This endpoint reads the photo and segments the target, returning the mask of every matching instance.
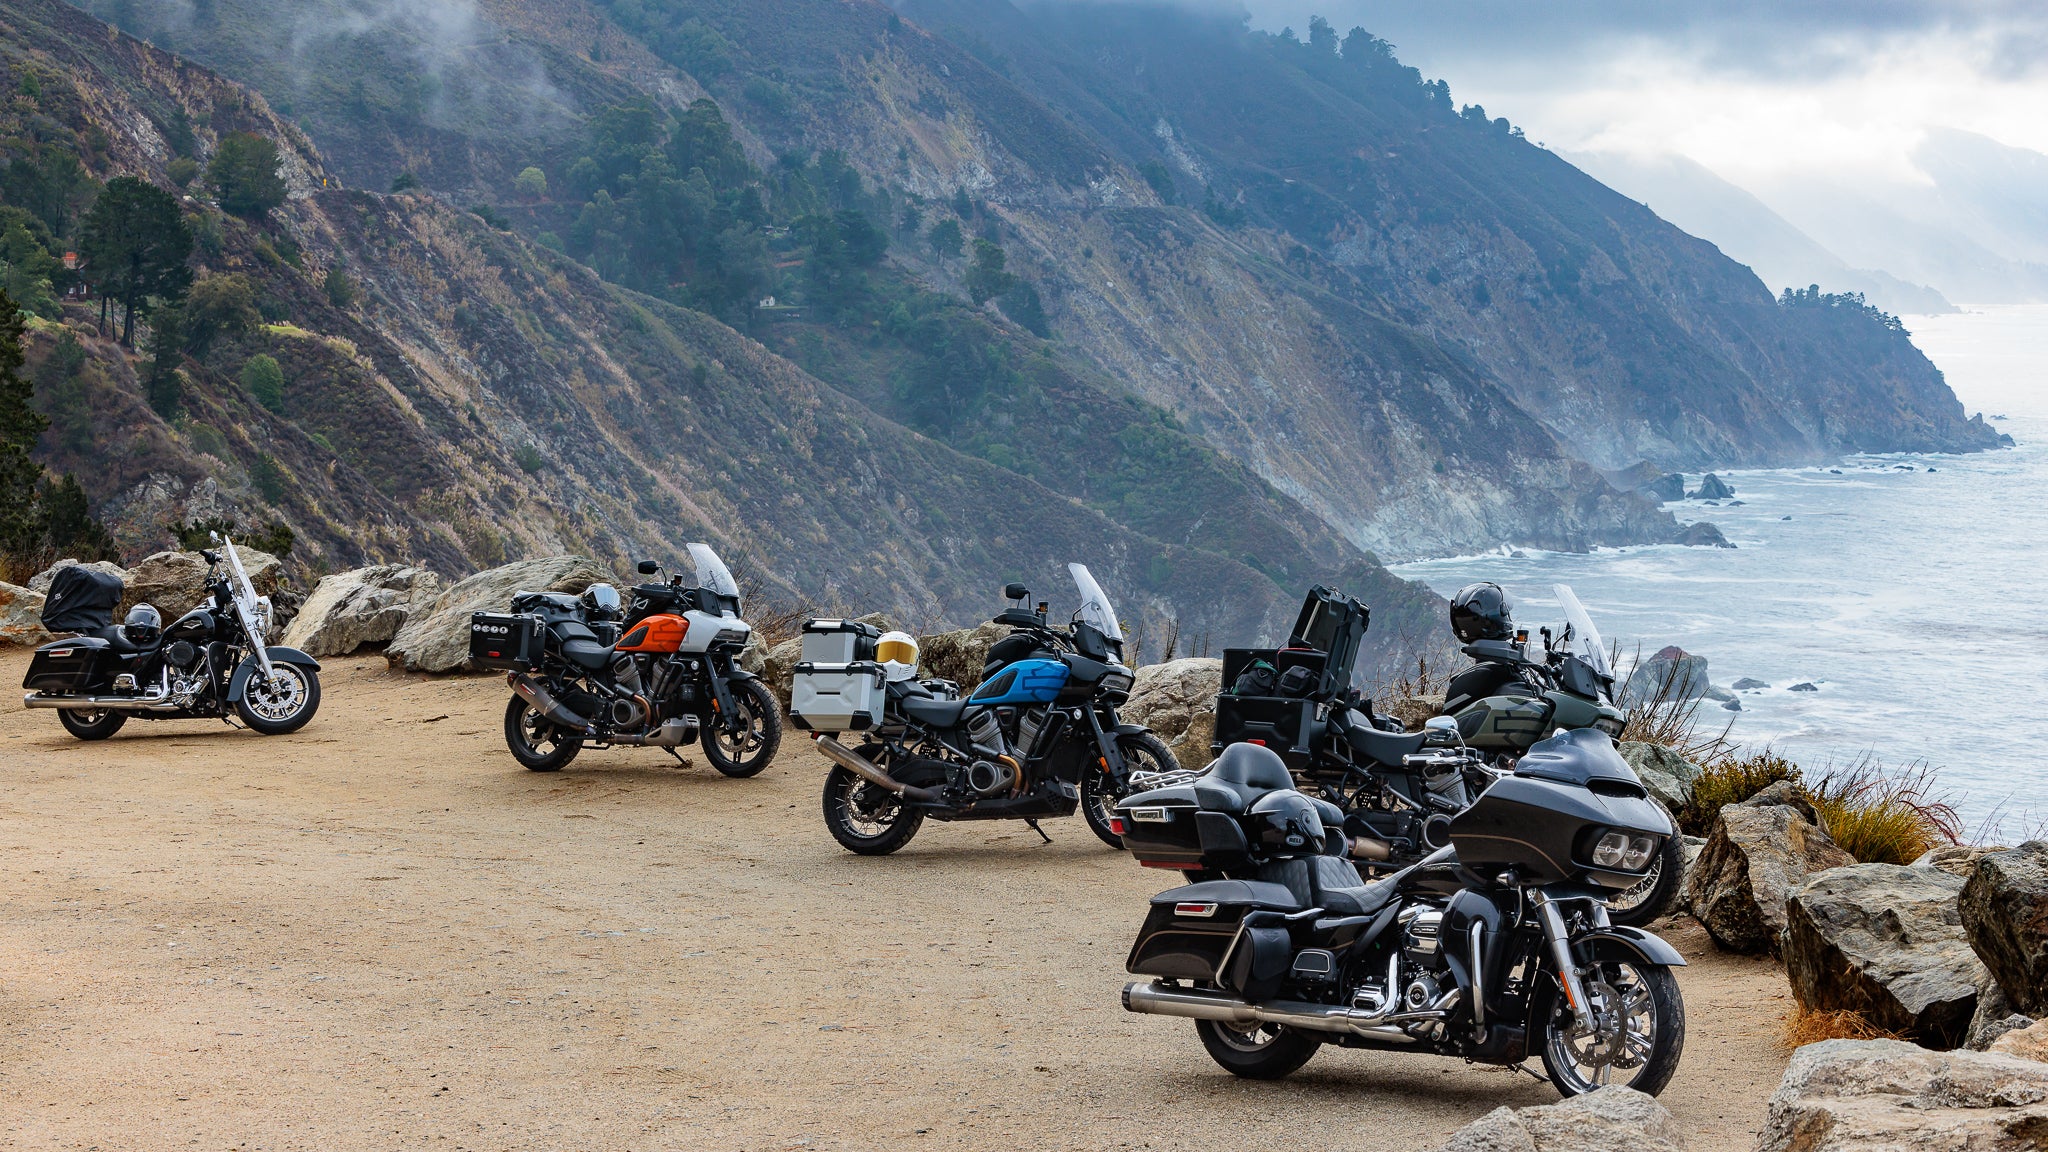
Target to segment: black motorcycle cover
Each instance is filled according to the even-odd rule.
[[[111,625],[114,608],[119,604],[125,588],[123,580],[117,575],[81,565],[72,565],[59,570],[53,577],[41,615],[42,627],[53,633],[73,633],[88,632]]]

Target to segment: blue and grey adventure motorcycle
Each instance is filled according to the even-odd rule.
[[[1134,774],[1178,771],[1173,753],[1143,726],[1121,722],[1115,709],[1128,699],[1135,675],[1123,661],[1123,635],[1107,597],[1084,565],[1070,564],[1082,605],[1065,628],[1051,625],[1044,601],[1032,611],[1026,586],[1012,583],[1004,591],[1012,603],[993,620],[1014,630],[990,648],[980,685],[965,698],[947,681],[915,679],[916,644],[900,632],[883,636],[855,621],[815,620],[805,625],[804,654],[793,680],[791,723],[816,733],[814,744],[833,764],[823,789],[824,816],[836,841],[863,856],[893,853],[909,841],[927,817],[940,820],[1022,819],[1043,836],[1037,820],[1082,811],[1091,829],[1110,847],[1123,847],[1111,819]],[[850,748],[838,738],[856,731],[863,740]]]

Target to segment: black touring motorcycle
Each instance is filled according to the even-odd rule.
[[[634,586],[626,604],[611,584],[593,584],[581,594],[518,592],[506,613],[476,613],[471,620],[470,661],[475,668],[505,671],[513,693],[505,713],[505,737],[513,758],[531,771],[552,772],[565,767],[585,745],[657,747],[680,759],[677,747],[701,740],[706,759],[723,775],[749,778],[766,768],[778,750],[782,721],[773,696],[755,675],[736,666],[753,630],[741,617],[740,592],[728,568],[708,544],[688,544],[695,579],[687,583],[682,573]],[[661,573],[658,562],[644,560],[636,567],[643,577]]]
[[[804,625],[803,655],[793,678],[791,721],[815,733],[814,744],[834,765],[824,784],[823,807],[828,829],[844,848],[865,855],[885,855],[907,844],[927,816],[941,820],[1023,819],[1044,838],[1038,819],[1082,811],[1091,829],[1110,847],[1123,847],[1110,813],[1134,774],[1178,772],[1173,753],[1143,726],[1121,723],[1115,709],[1128,699],[1135,675],[1122,661],[1123,635],[1107,596],[1083,564],[1069,564],[1082,604],[1066,628],[1050,625],[1047,602],[1028,609],[1029,589],[1013,582],[1004,591],[1011,604],[993,620],[1014,630],[989,648],[980,685],[964,700],[949,681],[916,680],[919,655],[914,639],[900,631],[883,635],[855,621],[813,620]],[[860,732],[863,742],[850,749],[836,738],[843,732]]]
[[[1611,924],[1603,898],[1638,883],[1674,829],[1602,732],[1566,731],[1536,744],[1507,775],[1447,823],[1448,845],[1376,882],[1363,884],[1347,859],[1336,806],[1298,792],[1278,754],[1252,744],[1233,744],[1195,781],[1128,796],[1116,809],[1126,845],[1140,863],[1213,877],[1156,895],[1127,960],[1128,971],[1150,979],[1126,985],[1122,1003],[1132,1012],[1191,1018],[1211,1058],[1237,1076],[1270,1080],[1290,1074],[1325,1044],[1430,1053],[1513,1067],[1538,1054],[1551,1082],[1567,1097],[1615,1083],[1654,1095],[1669,1083],[1684,1047],[1684,1007],[1672,969],[1685,962],[1667,942],[1643,930]]]
[[[123,596],[124,584],[119,576],[83,566],[64,567],[53,578],[41,617],[50,632],[78,634],[36,650],[24,681],[26,707],[55,709],[65,729],[81,740],[100,740],[116,734],[130,718],[163,719],[234,716],[249,728],[267,736],[294,732],[312,719],[320,704],[319,663],[301,650],[265,644],[274,616],[269,598],[256,595],[231,541],[213,537],[217,549],[200,552],[210,566],[205,584],[209,598],[165,627],[157,608],[138,603],[116,627],[111,614]]]

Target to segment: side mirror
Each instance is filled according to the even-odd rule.
[[[1019,582],[1011,582],[1004,587],[1004,594],[1006,599],[1014,601],[1026,600],[1030,594],[1027,586]]]
[[[209,530],[208,536],[211,543],[217,546],[222,542],[220,534],[217,530]]]
[[[1432,746],[1458,745],[1463,743],[1462,734],[1455,719],[1448,716],[1434,716],[1425,720],[1423,728],[1425,737],[1425,743]]]
[[[643,560],[638,563],[636,567],[637,572],[642,575],[655,575],[659,570],[660,566],[658,562],[653,560]]]
[[[1458,726],[1456,720],[1448,716],[1434,716],[1426,719],[1423,726],[1425,731],[1443,733],[1458,733]]]

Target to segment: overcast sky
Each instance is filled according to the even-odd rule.
[[[1403,60],[1448,81],[1458,103],[1482,103],[1556,149],[1682,153],[1742,184],[1818,175],[1914,180],[1909,153],[1927,126],[1963,127],[2015,146],[2048,152],[2048,0],[1809,0],[1805,2],[1671,0],[1245,0],[1258,28],[1305,31],[1310,13],[1322,13],[1343,33],[1356,23],[1392,42]]]

